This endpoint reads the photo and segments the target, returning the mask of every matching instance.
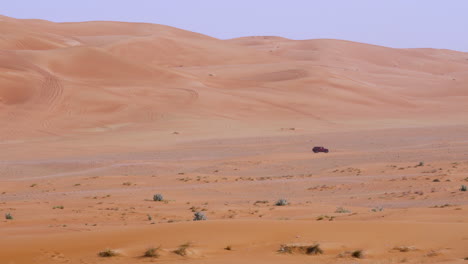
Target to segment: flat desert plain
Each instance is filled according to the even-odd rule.
[[[430,49],[396,49],[338,40],[292,40],[279,37],[251,37],[223,40],[162,25],[110,22],[58,23],[40,20],[22,20],[0,16],[0,254],[0,264],[191,263],[468,263],[468,192],[461,187],[468,184],[468,53]],[[312,153],[313,146],[325,146],[330,153]],[[197,211],[206,216],[207,221],[192,221]],[[153,201],[155,194],[162,194],[162,201]],[[283,198],[286,205],[276,205]]]

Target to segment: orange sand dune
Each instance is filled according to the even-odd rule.
[[[468,54],[449,50],[421,49],[397,49],[339,40],[294,40],[273,36],[260,36],[223,40],[163,25],[99,21],[78,23],[57,23],[41,20],[20,20],[0,15],[0,147],[0,264],[61,263],[227,263],[369,263],[465,263],[468,256],[468,193],[461,187],[468,184]],[[282,245],[308,246],[319,244],[324,254],[307,256],[304,249],[294,249],[291,254],[278,252]],[[148,247],[159,247],[157,259],[141,257]],[[97,255],[107,248],[117,251],[118,256],[106,258]],[[208,221],[192,222],[195,211],[206,214]],[[330,148],[329,154],[311,152],[313,145]],[[189,242],[184,255],[175,253],[179,246]],[[352,251],[363,250],[363,258],[353,258]],[[157,192],[165,197],[163,202],[152,201]],[[280,198],[288,200],[287,206],[274,205]],[[5,219],[8,212],[14,219]]]

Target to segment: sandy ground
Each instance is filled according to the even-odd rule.
[[[251,37],[223,40],[160,25],[120,23],[116,22],[56,23],[37,20],[21,20],[0,16],[0,119],[4,124],[0,129],[0,264],[77,263],[256,263],[465,263],[468,256],[468,193],[459,189],[468,183],[468,54],[446,50],[418,49],[394,49],[336,40],[311,40],[297,41],[276,37]],[[296,248],[319,244],[324,254],[310,255]],[[150,247],[158,248],[158,258],[142,257]],[[328,146],[330,153],[312,153],[311,147]],[[208,221],[192,221],[195,212],[204,212]],[[115,251],[116,257],[100,257],[98,253],[107,249]],[[282,245],[296,246],[292,253],[279,252]],[[287,199],[288,206],[275,206],[278,199]],[[153,201],[154,194],[163,194],[164,202]],[[354,251],[362,252],[361,259],[351,256]],[[14,217],[10,220],[4,218],[7,212]],[[185,243],[185,250],[177,251]]]

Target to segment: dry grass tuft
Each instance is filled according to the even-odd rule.
[[[107,249],[105,250],[100,252],[97,254],[101,257],[114,257],[118,255],[119,254],[115,251],[111,249]]]
[[[179,248],[173,251],[176,254],[182,256],[186,256],[187,254],[187,249],[191,247],[191,243],[189,242],[186,243],[181,245],[180,244]]]
[[[158,250],[159,252],[160,247],[156,248],[154,247],[150,247],[152,248],[149,248],[145,251],[144,256],[145,257],[152,258],[156,258],[160,256]]]
[[[323,250],[320,248],[320,244],[304,245],[306,244],[284,244],[280,246],[279,252],[281,253],[285,253],[294,254],[294,253],[299,254],[316,255],[323,254]]]

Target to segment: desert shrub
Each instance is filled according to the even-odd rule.
[[[460,191],[462,191],[466,192],[467,190],[467,186],[466,185],[462,185],[460,189]]]
[[[6,219],[9,220],[13,220],[13,215],[12,217],[11,213],[6,213],[5,216]]]
[[[424,162],[420,161],[422,162],[418,162],[420,163],[416,166],[419,167],[424,166]]]
[[[323,254],[323,250],[320,248],[320,244],[305,245],[301,244],[283,244],[278,251],[278,252],[283,253],[287,253],[291,254],[296,253],[302,254],[313,255]]]
[[[395,249],[393,250],[396,250],[400,252],[405,252],[416,251],[416,248],[412,246],[398,246],[393,248]]]
[[[202,212],[195,212],[194,215],[193,221],[202,221],[207,220],[207,219],[206,215]]]
[[[97,254],[101,257],[113,257],[118,255],[117,252],[111,249],[107,249],[105,250],[100,252]]]
[[[364,256],[364,252],[361,250],[356,250],[352,252],[351,255],[354,258],[363,258]]]
[[[316,218],[317,221],[326,220],[333,221],[335,217],[333,216],[323,215],[321,215]]]
[[[289,204],[287,200],[285,199],[280,199],[274,204],[277,206],[285,206]]]
[[[159,257],[159,252],[158,252],[160,248],[150,247],[152,248],[149,248],[145,251],[144,256],[144,257],[155,258]]]
[[[61,206],[54,206],[53,209],[64,209],[64,206],[60,205]]]
[[[180,245],[179,248],[173,251],[176,254],[182,256],[186,256],[187,254],[187,250],[191,245],[190,241],[189,243],[188,241],[187,243]]]
[[[351,211],[346,209],[342,207],[338,207],[335,211],[335,213],[351,213]]]
[[[223,249],[230,251],[232,250],[232,247],[229,245],[227,246]]]
[[[162,194],[156,194],[153,196],[153,200],[156,201],[164,201],[164,198]]]
[[[376,207],[370,210],[373,212],[380,212],[384,211],[384,208],[382,207]]]

